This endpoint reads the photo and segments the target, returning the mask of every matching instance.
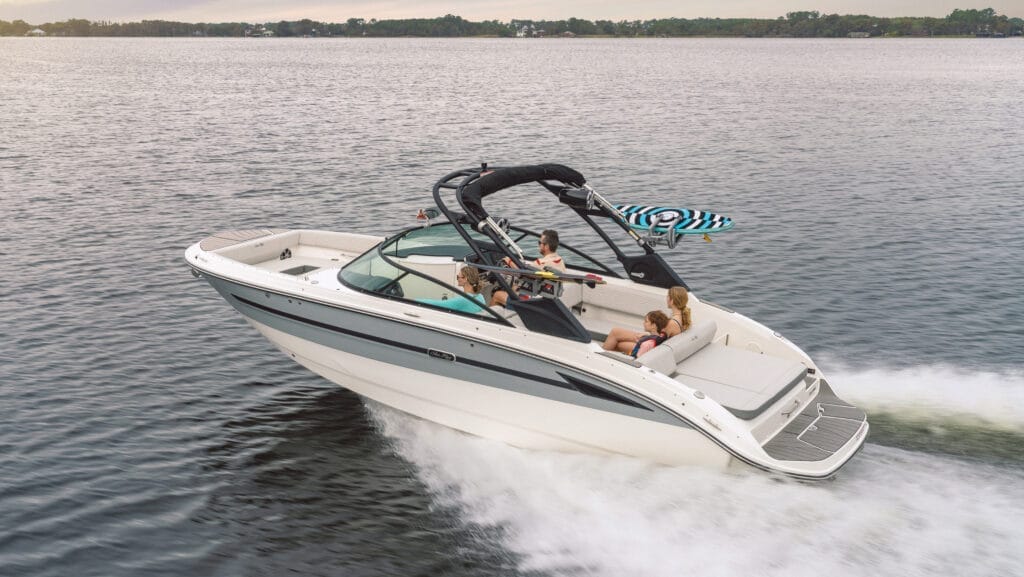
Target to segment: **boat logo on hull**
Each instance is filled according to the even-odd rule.
[[[430,357],[448,361],[453,362],[456,360],[456,356],[454,354],[444,351],[433,349],[428,349],[427,353]]]

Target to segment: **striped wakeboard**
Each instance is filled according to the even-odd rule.
[[[668,232],[666,225],[679,218],[679,220],[671,229],[677,234],[701,234],[717,232],[731,229],[734,224],[731,218],[711,212],[680,208],[674,208],[639,205],[615,205],[614,207],[624,215],[630,227],[638,231],[649,231],[653,222],[655,233],[664,234]]]

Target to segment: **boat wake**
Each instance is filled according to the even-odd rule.
[[[1014,464],[959,459],[938,448],[963,436],[953,423],[970,423],[978,437],[1022,434],[1021,404],[1012,391],[1024,390],[1019,376],[972,374],[936,369],[901,371],[832,372],[838,388],[876,406],[870,415],[882,414],[880,431],[834,481],[808,485],[755,473],[720,472],[701,468],[666,467],[631,458],[527,451],[463,434],[371,403],[371,413],[400,456],[411,462],[439,508],[451,508],[484,539],[514,554],[522,571],[545,574],[601,576],[760,575],[961,575],[965,566],[978,576],[1024,574],[1024,528],[1017,521],[1024,512],[1018,493],[1024,484],[1024,468]],[[912,441],[918,433],[908,422],[928,423],[927,442]],[[917,443],[937,450],[905,450]]]
[[[843,395],[868,412],[872,429],[868,442],[916,451],[942,454],[1020,466],[1024,465],[1024,407],[1024,372],[969,372],[958,368],[940,367],[918,367],[905,369],[874,369],[859,371],[848,368],[830,372],[830,380]]]

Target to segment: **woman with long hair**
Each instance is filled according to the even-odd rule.
[[[691,312],[688,306],[688,291],[683,286],[673,286],[668,291],[666,298],[666,305],[670,308],[669,322],[663,331],[666,338],[670,338],[688,329],[692,325]],[[631,329],[620,327],[616,327],[611,330],[602,346],[604,350],[621,352],[628,355],[646,333],[637,332]]]
[[[416,298],[417,302],[459,311],[473,313],[480,313],[486,305],[483,295],[479,292],[482,285],[482,279],[477,268],[468,265],[463,267],[457,272],[456,283],[459,287],[469,298],[459,295],[450,298],[434,299]]]

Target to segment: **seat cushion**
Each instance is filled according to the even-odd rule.
[[[682,362],[695,353],[703,348],[711,342],[717,330],[717,324],[711,320],[707,320],[692,326],[687,330],[665,341],[661,346],[665,346],[672,349],[676,364]]]
[[[640,363],[654,370],[670,376],[675,372],[676,368],[673,351],[662,343],[662,345],[656,346],[653,349],[637,358]]]
[[[717,344],[709,344],[677,365],[675,378],[691,387],[701,390],[740,418],[751,419],[760,414],[802,381],[808,370],[802,363],[790,360]]]
[[[676,372],[676,365],[710,343],[717,329],[716,322],[707,320],[665,341],[653,349],[637,358],[643,365],[670,376]]]

